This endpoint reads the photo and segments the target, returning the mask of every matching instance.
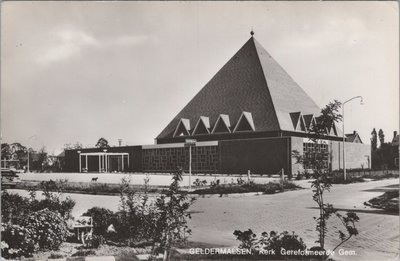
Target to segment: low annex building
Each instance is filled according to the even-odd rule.
[[[192,170],[199,173],[220,173],[227,174],[252,172],[262,174],[274,174],[284,169],[285,173],[296,173],[302,169],[291,155],[293,150],[305,153],[317,153],[324,150],[330,152],[329,167],[333,169],[339,169],[343,166],[342,159],[342,134],[336,125],[332,125],[327,131],[326,139],[317,145],[308,140],[308,131],[315,122],[321,109],[256,40],[252,31],[251,37],[198,93],[171,121],[156,138],[154,145],[115,147],[106,150],[96,149],[66,150],[66,169],[76,172],[84,170],[91,171],[164,172],[173,172],[181,165],[186,171],[189,167],[189,148],[184,145],[186,139],[195,139],[196,143],[192,150],[193,159]],[[370,146],[358,142],[346,142],[346,168],[360,168],[368,166],[367,157],[370,157]]]

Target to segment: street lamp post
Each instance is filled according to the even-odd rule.
[[[79,156],[79,173],[83,172],[82,171],[81,164],[81,152],[79,149],[77,152]]]
[[[189,147],[189,191],[191,191],[191,182],[192,166],[192,151],[191,147],[197,146],[196,145],[196,140],[194,139],[186,139],[185,142],[185,147]]]
[[[105,163],[104,161],[105,169],[106,174],[108,171],[108,161],[107,163],[108,159],[107,154],[107,149],[103,149],[104,155],[104,159]]]
[[[344,106],[345,104],[353,100],[358,98],[360,99],[360,103],[361,105],[363,104],[363,100],[362,96],[356,96],[342,103],[342,139],[342,146],[343,162],[343,166],[344,180],[346,180],[346,166],[345,149],[345,117],[344,111],[345,113]]]

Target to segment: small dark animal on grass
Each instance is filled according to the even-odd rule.
[[[98,178],[99,177],[94,177],[94,179],[93,177],[91,181],[93,182],[97,182]]]

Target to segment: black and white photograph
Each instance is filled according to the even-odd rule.
[[[152,260],[300,260],[360,261],[398,260],[400,248],[399,207],[399,4],[395,1],[41,1],[2,1],[1,6],[0,41],[1,83],[1,260],[105,261]]]

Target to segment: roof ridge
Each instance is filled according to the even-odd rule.
[[[252,41],[254,47],[257,54],[257,59],[261,68],[263,72],[263,79],[264,79],[267,91],[267,93],[271,101],[272,107],[274,111],[275,120],[277,121],[278,125],[278,130],[282,130],[280,124],[278,117],[276,108],[274,104],[274,101],[272,97],[271,93],[269,89],[268,82],[265,76],[265,72],[262,65],[261,60],[256,44],[257,42],[253,35],[252,36],[249,40],[250,41]]]

